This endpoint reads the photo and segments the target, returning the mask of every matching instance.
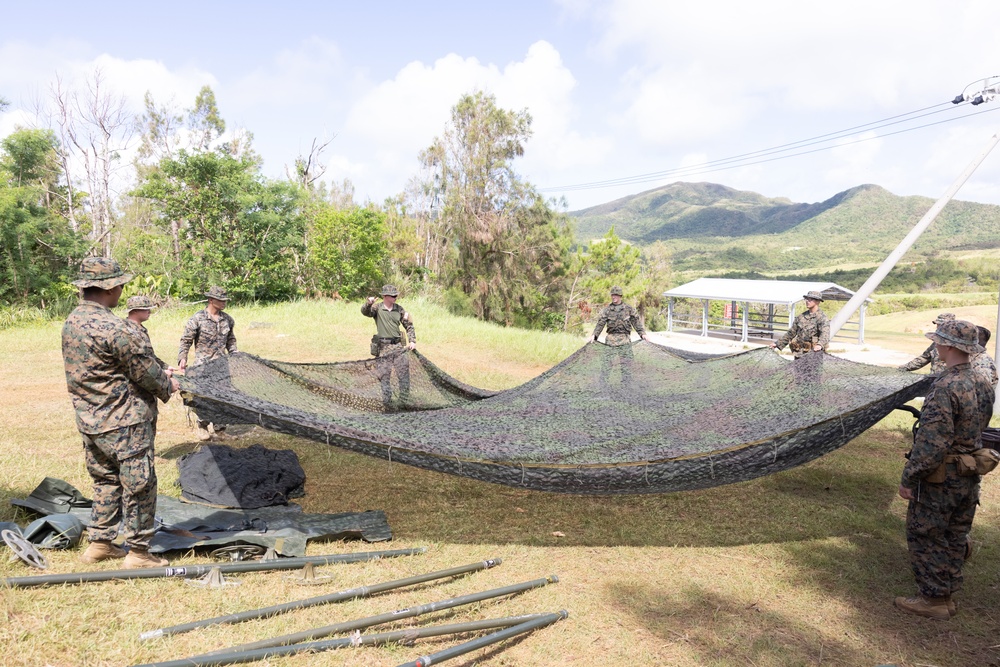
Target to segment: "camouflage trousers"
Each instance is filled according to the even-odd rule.
[[[916,499],[909,502],[906,521],[906,534],[911,566],[919,593],[926,597],[942,597],[960,591],[963,580],[962,572],[967,537],[971,529],[979,499],[979,477],[961,477],[954,472],[954,464],[949,464],[948,477],[940,484],[921,482],[916,492]]]
[[[608,388],[612,383],[613,371],[616,367],[619,371],[620,385],[628,384],[632,378],[633,350],[629,334],[609,334],[605,337],[606,347],[601,350],[601,384]]]
[[[94,492],[91,525],[88,529],[89,540],[115,540],[122,524],[126,544],[135,549],[147,549],[154,532],[154,524],[157,496],[157,480],[154,465],[154,442],[155,432],[150,421],[95,435],[82,434],[87,471],[93,480]]]
[[[410,385],[410,373],[408,348],[401,343],[381,343],[379,347],[379,353],[375,361],[375,372],[381,387],[383,405],[387,411],[392,407],[392,375],[395,374],[398,385],[398,399],[395,405],[397,409],[404,407],[409,401]]]

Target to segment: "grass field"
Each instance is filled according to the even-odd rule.
[[[243,575],[239,587],[216,590],[190,587],[174,579],[0,591],[0,665],[123,665],[179,658],[228,646],[555,574],[561,582],[520,596],[460,609],[448,618],[459,620],[568,609],[569,619],[494,651],[481,651],[445,664],[465,665],[695,666],[877,665],[1000,666],[1000,474],[986,478],[974,532],[978,550],[967,566],[959,616],[946,623],[902,615],[891,606],[893,596],[913,593],[903,530],[904,503],[895,495],[912,418],[897,412],[839,451],[794,470],[740,484],[695,492],[641,496],[578,497],[523,491],[415,469],[260,430],[228,442],[237,446],[255,443],[296,450],[307,474],[306,497],[300,501],[307,513],[385,509],[396,538],[387,548],[428,546],[424,555],[373,563],[322,568],[334,578],[324,586],[300,587],[278,573]],[[64,479],[89,495],[90,487],[66,389],[59,347],[59,323],[0,330],[0,520],[27,521],[7,501],[26,496],[46,475]],[[420,350],[446,371],[476,386],[506,389],[536,375],[584,344],[584,338],[506,329],[451,317],[427,302],[404,303],[415,314]],[[257,308],[232,308],[241,350],[295,362],[365,358],[371,325],[358,312],[360,304],[301,302]],[[492,558],[504,558],[502,567],[456,580],[232,626],[215,627],[143,644],[137,636],[147,630]],[[272,665],[397,665],[459,641],[446,638],[419,642],[413,647],[361,648],[273,660]],[[161,410],[157,447],[161,494],[178,495],[175,459],[197,446],[184,406],[173,401]],[[870,342],[919,353],[931,313],[869,319]],[[156,312],[148,325],[158,354],[171,362],[183,323],[194,308]],[[79,564],[77,552],[48,552],[53,573],[105,568]],[[309,554],[361,551],[385,545],[312,542]],[[22,563],[2,560],[3,577],[31,574]],[[959,314],[991,323],[989,307]],[[173,563],[207,563],[206,558],[180,553]],[[419,622],[446,622],[437,613]]]

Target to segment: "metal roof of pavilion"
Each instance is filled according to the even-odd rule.
[[[821,292],[825,300],[834,300],[847,301],[854,295],[852,291],[830,282],[706,278],[701,278],[664,292],[662,296],[669,297],[762,303],[769,304],[791,304],[803,299],[803,295],[812,290]]]

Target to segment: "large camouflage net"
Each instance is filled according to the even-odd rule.
[[[903,403],[926,392],[928,377],[857,363],[819,353],[789,362],[767,348],[723,356],[691,354],[642,341],[619,349],[592,342],[537,378],[501,393],[476,389],[451,378],[416,351],[390,359],[324,364],[282,363],[240,353],[190,369],[182,388],[200,418],[222,423],[250,423],[399,463],[528,489],[586,494],[673,492],[738,482],[801,465],[844,445]]]

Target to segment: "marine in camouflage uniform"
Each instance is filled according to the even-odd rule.
[[[811,291],[802,297],[806,300],[807,310],[798,316],[787,332],[777,341],[769,346],[780,351],[787,344],[795,359],[799,359],[803,356],[812,352],[826,350],[830,341],[830,324],[826,315],[819,309],[819,305],[823,300],[822,294],[817,291]]]
[[[205,295],[209,301],[208,307],[194,314],[187,322],[180,341],[178,356],[178,365],[182,370],[186,369],[189,350],[193,344],[195,352],[194,366],[215,359],[223,355],[238,352],[237,343],[234,331],[235,323],[232,317],[223,311],[228,300],[225,290],[213,286]]]
[[[125,556],[125,552],[112,544],[121,527],[130,550],[125,567],[146,567],[168,562],[148,554],[148,545],[154,531],[157,484],[153,455],[153,432],[149,407],[139,394],[143,390],[166,402],[178,384],[166,374],[153,355],[137,352],[123,321],[109,310],[117,304],[123,285],[131,279],[113,259],[89,258],[83,262],[78,280],[73,283],[84,291],[82,301],[67,318],[62,331],[62,348],[67,385],[75,409],[77,426],[82,436],[87,469],[94,483],[92,520],[88,533],[91,544],[81,559],[90,562]]]
[[[972,370],[967,355],[982,352],[975,325],[959,320],[945,320],[936,331],[925,335],[940,346],[938,351],[950,366],[934,383],[926,396],[912,450],[902,473],[899,495],[909,501],[906,522],[906,533],[911,565],[920,596],[912,598],[896,598],[895,606],[912,613],[945,621],[957,611],[951,596],[961,588],[963,580],[962,572],[968,540],[980,494],[980,479],[979,475],[961,476],[949,455],[970,453],[982,447],[981,434],[992,416],[994,390],[985,378]],[[937,479],[944,467],[942,481],[928,481]]]
[[[172,369],[165,362],[155,355],[151,341],[147,330],[143,324],[148,318],[152,309],[157,308],[148,296],[139,295],[130,297],[126,304],[126,316],[124,323],[132,342],[135,353],[141,355],[152,356],[156,362],[167,375],[172,375]],[[155,395],[141,387],[137,387],[138,394],[147,405],[152,416],[151,420],[154,436],[156,432],[158,409]]]
[[[631,332],[633,328],[643,340],[649,341],[636,309],[622,301],[623,288],[616,285],[610,291],[612,302],[602,310],[597,321],[592,337],[595,343],[606,326],[605,344],[614,350],[602,350],[601,367],[601,383],[607,383],[615,361],[620,368],[621,379],[623,384],[631,380],[631,367],[633,356],[631,341]]]
[[[398,290],[394,285],[384,285],[381,291],[382,301],[378,303],[375,297],[369,297],[360,309],[363,316],[373,318],[376,324],[376,331],[372,350],[376,357],[375,370],[381,389],[384,409],[389,410],[392,405],[391,375],[395,372],[399,388],[398,407],[405,407],[409,399],[410,383],[409,357],[405,352],[416,348],[416,337],[411,315],[396,301]],[[403,345],[400,328],[406,329],[407,344]]]
[[[182,373],[186,370],[189,350],[193,345],[195,352],[194,366],[238,351],[235,333],[235,320],[228,314],[223,312],[228,300],[226,290],[214,285],[204,294],[209,300],[206,308],[194,314],[187,322],[180,341],[178,356],[178,366]],[[206,420],[199,419],[197,423],[197,435],[200,440],[207,440],[217,433],[221,436],[226,426],[213,424]]]
[[[994,389],[996,390],[999,378],[996,366],[993,360],[985,350],[982,352],[971,355],[970,362],[973,370],[981,374],[984,378],[988,380]],[[991,337],[991,333],[986,327],[978,326],[979,338],[979,344],[985,346],[989,341]]]
[[[899,370],[910,371],[914,371],[930,364],[930,375],[940,375],[946,370],[947,366],[939,357],[936,349],[936,345],[933,343],[919,355],[910,361],[899,366]],[[951,321],[955,320],[955,315],[951,313],[941,313],[938,317],[933,320],[931,324],[938,325],[946,321]]]

